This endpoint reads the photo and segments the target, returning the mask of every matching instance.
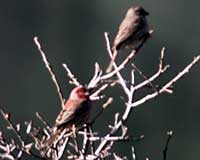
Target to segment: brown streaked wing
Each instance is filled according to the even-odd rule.
[[[66,110],[62,110],[59,114],[56,120],[55,126],[59,127],[60,126],[67,123],[73,119],[74,117],[74,112],[72,111]]]
[[[137,32],[138,28],[138,24],[140,23],[136,22],[140,19],[136,18],[138,19],[133,19],[128,21],[127,22],[126,17],[121,24],[119,28],[119,30],[116,37],[114,41],[114,46],[116,46],[123,42],[132,35],[135,33],[133,32]]]

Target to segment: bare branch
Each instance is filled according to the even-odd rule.
[[[43,51],[40,44],[38,40],[38,37],[34,37],[34,41],[38,49],[38,50],[40,53],[42,57],[42,59],[46,67],[49,72],[54,83],[56,87],[57,91],[58,94],[60,99],[61,104],[62,108],[64,105],[64,101],[62,92],[60,88],[60,86],[58,82],[54,73],[53,69],[47,59],[44,52]]]
[[[125,59],[116,69],[111,72],[107,73],[107,74],[102,76],[101,78],[102,80],[107,79],[112,77],[117,73],[124,68],[127,63],[134,57],[135,53],[133,52],[131,52]]]
[[[13,125],[11,121],[10,122],[10,117],[7,116],[7,113],[3,112],[3,111],[1,108],[0,111],[7,123],[8,123],[9,127],[15,134],[19,140],[21,144],[22,148],[24,147],[25,143],[23,139],[19,134],[15,127]]]
[[[125,92],[128,96],[129,92],[129,88],[128,90],[126,83],[123,78],[119,71],[118,70],[116,74],[122,86],[125,91]],[[112,60],[112,54],[109,38],[109,36],[107,32],[104,33],[104,34],[106,42],[107,50],[109,54],[109,55],[111,58]],[[113,66],[116,71],[118,67],[117,66],[115,62],[113,62]],[[134,49],[133,54],[135,54],[135,50]]]
[[[88,88],[92,88],[96,87],[98,83],[101,79],[102,71],[100,68],[99,64],[96,62],[95,65],[95,72],[93,78],[91,80],[88,85]]]
[[[135,90],[137,90],[147,85],[153,81],[163,73],[169,68],[169,65],[163,66],[163,62],[165,50],[165,48],[162,48],[161,52],[160,61],[159,65],[158,70],[155,74],[146,80],[134,86]]]
[[[165,147],[163,151],[163,160],[167,160],[167,154],[169,143],[173,135],[173,132],[172,131],[168,131],[167,134],[168,137],[166,142]]]
[[[50,133],[51,131],[51,129],[48,124],[37,111],[36,114],[37,118],[41,121],[48,130]]]
[[[135,149],[133,145],[131,149],[132,151],[132,159],[135,160],[136,160]]]
[[[134,103],[131,104],[132,107],[136,107],[154,98],[160,94],[164,92],[170,93],[169,92],[169,88],[177,81],[189,72],[189,71],[193,66],[193,65],[197,64],[200,60],[200,56],[196,56],[198,57],[194,57],[193,61],[189,64],[179,73],[172,79],[164,85],[163,86],[160,90],[157,91],[159,92],[155,92],[146,96],[139,100],[134,102]]]
[[[76,86],[80,86],[80,84],[77,80],[77,79],[72,73],[69,68],[66,64],[63,64],[63,66],[66,71],[68,76],[71,80],[70,83],[75,85]]]

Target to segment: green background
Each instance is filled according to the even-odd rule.
[[[97,60],[104,69],[108,63],[109,59],[106,50],[103,32],[109,31],[112,40],[122,19],[127,9],[133,4],[140,4],[150,12],[148,19],[151,27],[155,30],[152,37],[137,56],[136,63],[139,68],[148,76],[152,75],[157,69],[158,59],[162,46],[166,47],[165,63],[170,64],[170,69],[160,78],[154,84],[163,84],[175,75],[199,53],[200,47],[200,27],[199,8],[200,2],[196,0],[187,1],[179,0],[144,0],[140,1],[122,0],[61,0],[57,1],[53,0],[0,0],[0,106],[6,111],[11,112],[13,121],[22,123],[31,119],[36,121],[35,114],[36,111],[40,113],[47,119],[50,124],[53,124],[56,116],[60,109],[59,99],[57,95],[55,87],[49,75],[33,42],[33,37],[38,36],[45,52],[49,60],[53,67],[62,89],[63,93],[67,97],[72,87],[68,83],[68,79],[64,70],[60,64],[67,63],[82,84],[87,84],[93,74],[94,64]],[[131,134],[137,136],[144,134],[145,136],[144,140],[137,142],[123,143],[119,143],[114,151],[121,155],[131,157],[131,145],[135,145],[137,159],[145,159],[146,156],[152,159],[162,159],[162,152],[166,139],[166,131],[173,130],[174,136],[170,144],[168,155],[170,160],[175,160],[179,159],[183,160],[199,158],[200,144],[200,140],[199,136],[200,132],[200,103],[199,99],[200,91],[200,66],[199,64],[193,68],[189,74],[178,82],[174,87],[174,94],[170,95],[164,94],[157,98],[135,109],[131,114],[129,121],[129,129]],[[113,123],[114,117],[114,113],[118,110],[121,114],[124,109],[123,102],[120,98],[116,98],[115,103],[105,111],[103,115],[99,118],[95,126],[98,132],[102,134],[106,133],[108,124]],[[119,97],[122,93],[118,87],[112,91],[107,92],[107,96],[115,96]],[[93,104],[96,111],[102,102]],[[0,118],[1,124],[5,121]]]

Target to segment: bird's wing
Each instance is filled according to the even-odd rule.
[[[133,36],[137,32],[139,31],[141,27],[140,22],[141,20],[138,16],[138,18],[127,21],[126,19],[123,20],[119,28],[119,30],[113,44],[114,47],[115,45],[116,49],[119,48],[120,48],[121,44],[122,43],[131,36]]]
[[[69,111],[69,110],[64,109],[62,110],[61,111],[57,117],[56,121],[55,126],[58,127],[64,124],[66,124],[74,118],[74,112],[73,111]]]
[[[73,121],[73,120],[76,115],[77,110],[80,110],[78,109],[82,106],[81,105],[76,103],[76,101],[67,101],[65,105],[66,106],[68,107],[63,109],[62,109],[57,117],[55,125],[57,127],[61,126],[65,124],[66,125],[72,121]]]

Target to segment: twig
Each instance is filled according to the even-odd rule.
[[[200,60],[200,56],[196,56],[198,57],[194,57],[193,61],[189,64],[180,72],[172,79],[164,85],[163,86],[160,90],[157,91],[159,92],[155,92],[144,97],[139,100],[138,100],[131,104],[132,107],[136,107],[154,98],[160,94],[164,92],[165,92],[169,93],[169,88],[177,81],[189,72],[189,71],[193,66],[193,65],[197,64]]]
[[[132,159],[135,160],[136,158],[135,150],[134,146],[131,147],[132,153]]]
[[[84,129],[83,142],[82,149],[81,153],[82,151],[83,156],[85,156],[88,150],[89,142],[89,141],[87,133],[87,127],[88,129],[87,125]]]
[[[129,91],[126,85],[126,83],[123,78],[119,71],[118,70],[116,74],[121,84],[124,89],[126,94],[128,95],[129,93]],[[109,55],[111,58],[112,60],[112,53],[110,45],[109,36],[109,35],[106,31],[104,34],[106,42],[107,50],[109,54]],[[113,62],[113,66],[116,71],[118,67],[117,66],[115,62]],[[133,54],[135,54],[135,50],[134,49]]]
[[[17,130],[15,128],[12,123],[9,119],[10,118],[6,116],[8,115],[2,111],[4,110],[0,109],[0,111],[4,118],[8,124],[11,130],[14,132],[21,144],[22,148],[24,148],[25,144],[24,140],[23,139],[19,134]]]
[[[38,50],[40,53],[42,57],[42,59],[46,67],[49,72],[54,83],[56,87],[57,91],[58,94],[60,99],[61,104],[62,108],[64,105],[64,101],[62,92],[60,88],[60,86],[57,80],[52,67],[48,61],[45,55],[45,53],[44,53],[38,40],[38,37],[34,37],[34,41],[38,49]]]
[[[113,102],[113,98],[111,97],[110,96],[107,100],[102,106],[98,112],[91,121],[90,124],[90,125],[94,124],[97,118],[102,114],[105,109],[106,108]]]
[[[62,64],[67,73],[68,77],[71,79],[70,83],[75,85],[76,86],[80,86],[80,84],[77,79],[72,73],[69,68],[66,64]]]
[[[99,96],[100,93],[106,89],[109,85],[107,84],[102,85],[97,91],[96,91],[91,95],[90,96],[90,100],[98,100],[104,97],[105,96]]]
[[[167,70],[169,67],[169,65],[163,66],[163,62],[165,50],[164,46],[161,51],[160,61],[159,65],[158,70],[155,74],[146,80],[134,86],[135,90],[137,90],[145,86],[154,80]]]
[[[130,141],[138,141],[144,138],[144,136],[137,137],[127,136],[123,137],[125,136],[116,136],[104,137],[92,136],[94,137],[89,137],[88,140],[93,141],[100,141],[104,140],[111,141],[119,141],[117,142],[121,141],[123,142]]]
[[[134,57],[135,53],[133,52],[131,52],[120,65],[111,72],[108,73],[102,76],[101,79],[102,80],[110,78],[116,74],[117,72],[121,71],[130,60]]]
[[[95,146],[93,142],[94,141],[90,141],[91,150],[91,154],[94,155],[95,150]],[[91,124],[90,126],[88,126],[90,137],[93,137],[94,135],[93,129]]]
[[[37,111],[36,114],[37,118],[41,121],[46,128],[46,130],[47,128],[50,133],[52,131],[48,124]]]
[[[150,82],[149,80],[145,74],[133,63],[132,62],[132,67],[140,74],[138,75],[142,75],[140,76],[145,80],[149,81],[148,85],[149,84],[154,90],[155,91],[157,91],[156,87],[153,85],[151,81]],[[133,85],[133,84],[132,83],[132,85]]]
[[[128,64],[128,63],[134,56],[135,55],[134,52],[131,52],[119,66],[117,66],[117,68],[111,72],[109,73],[104,74],[106,75],[102,75],[103,73],[98,63],[95,63],[95,72],[93,77],[89,83],[88,86],[88,88],[92,88],[97,87],[97,85],[100,83],[98,82],[105,81],[111,78],[124,68],[125,68],[125,65]],[[98,100],[102,97],[97,97],[93,96],[94,94],[94,92],[92,96],[91,94],[91,100]],[[101,92],[102,92],[102,90],[98,91]],[[106,84],[107,86],[108,88],[108,84]]]
[[[101,76],[103,72],[102,71],[98,63],[96,61],[95,66],[95,70],[93,78],[91,80],[88,85],[88,88],[95,88],[100,80],[101,80]]]
[[[168,137],[166,142],[165,147],[163,151],[163,160],[167,160],[167,154],[169,143],[173,135],[173,132],[172,131],[168,131],[167,134]]]

